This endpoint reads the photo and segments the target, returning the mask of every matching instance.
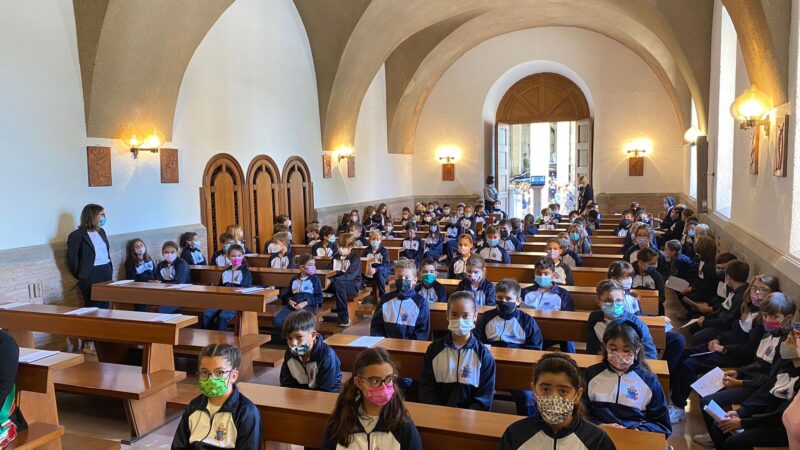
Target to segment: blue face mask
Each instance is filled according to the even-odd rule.
[[[561,240],[562,244],[562,247],[565,248],[569,247],[571,244],[571,242],[567,239],[563,239]]]
[[[381,242],[379,241],[370,241],[370,245],[374,248],[378,248],[381,244]]]
[[[542,287],[546,288],[551,286],[552,284],[552,277],[550,276],[535,276],[534,280],[536,284],[540,287]]]
[[[655,273],[656,272],[656,268],[654,267],[647,267],[646,272],[646,274],[651,275]]]
[[[694,238],[695,236],[695,232],[693,231],[689,231],[687,234],[688,237],[690,238]]]
[[[101,228],[105,226],[107,222],[107,217],[105,216],[101,216],[98,222],[98,227]]]
[[[499,244],[499,240],[497,239],[489,239],[488,238],[487,243],[490,247],[495,247]]]
[[[581,238],[580,237],[579,233],[572,233],[571,232],[570,237],[573,241],[577,241]]]
[[[331,236],[327,239],[329,243],[335,243],[336,239],[336,236]]]
[[[602,310],[607,317],[614,318],[620,317],[625,311],[625,305],[622,303],[613,302],[615,303],[603,303]]]

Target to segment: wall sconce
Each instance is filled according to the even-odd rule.
[[[335,154],[337,158],[337,163],[341,162],[341,161],[353,156],[354,152],[353,148],[349,146],[340,146],[335,152]]]
[[[629,156],[629,176],[643,176],[644,156],[651,152],[653,148],[653,143],[648,139],[643,138],[627,142],[625,145],[625,151]]]
[[[437,151],[437,159],[442,162],[442,181],[455,181],[455,165],[453,162],[457,160],[461,151],[458,147],[450,145],[446,145],[438,148]]]
[[[693,126],[686,131],[683,137],[685,142],[688,144],[695,145],[697,141],[697,139],[702,133],[700,130]]]
[[[763,127],[767,136],[769,135],[770,122],[768,116],[773,107],[773,102],[764,92],[758,89],[756,85],[752,85],[731,104],[730,110],[731,114],[739,123],[739,128],[748,130]]]
[[[164,135],[154,128],[151,133],[145,136],[138,128],[132,126],[126,128],[122,133],[121,140],[129,147],[134,159],[137,159],[139,151],[149,151],[156,154],[164,142]]]

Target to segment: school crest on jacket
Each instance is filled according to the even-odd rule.
[[[430,325],[430,315],[428,303],[422,296],[412,289],[404,293],[392,292],[384,296],[371,321],[370,330],[370,335],[401,339],[428,340]]]

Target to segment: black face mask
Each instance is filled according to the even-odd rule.
[[[509,232],[506,230],[502,230],[500,234],[502,239],[507,239],[509,236]]]
[[[516,309],[516,305],[515,302],[507,301],[497,301],[496,306],[498,310],[501,314],[508,314],[512,313]]]
[[[722,271],[718,271],[716,272],[719,280],[722,281],[724,281],[725,277],[726,274],[724,270]]]
[[[402,279],[399,278],[395,280],[394,285],[397,291],[402,293],[407,291],[411,289],[411,282],[410,280]]]

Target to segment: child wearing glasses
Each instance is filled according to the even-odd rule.
[[[353,370],[353,376],[345,382],[337,399],[334,410],[329,419],[320,450],[385,449],[422,450],[421,438],[406,408],[400,391],[395,391],[395,383],[397,379],[397,367],[386,350],[379,348],[367,348],[358,354]]]
[[[260,433],[261,428],[259,411],[253,403],[239,392],[235,384],[239,374],[238,369],[241,359],[239,348],[226,344],[211,344],[202,350],[199,357],[198,382],[202,395],[192,400],[184,412],[175,434],[171,449],[176,450],[202,448],[235,448],[241,450],[258,450],[261,444]]]

